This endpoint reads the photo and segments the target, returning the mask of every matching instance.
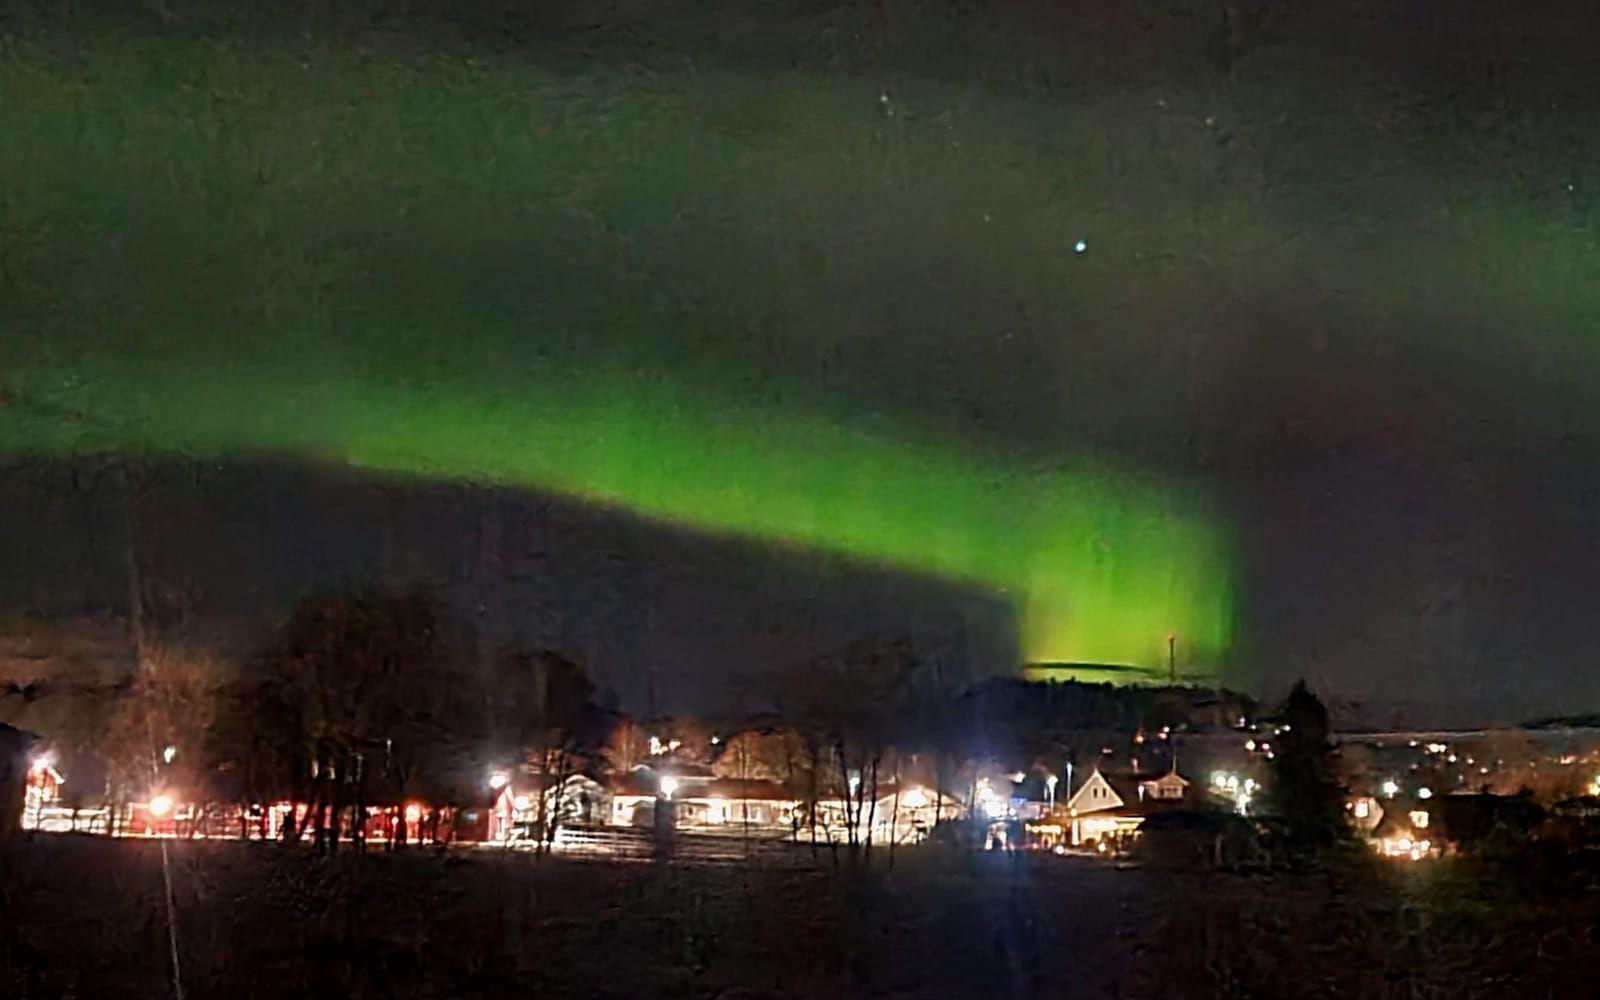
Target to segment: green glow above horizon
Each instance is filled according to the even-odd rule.
[[[276,379],[261,369],[184,370],[157,367],[63,377],[45,409],[59,416],[11,426],[17,439],[0,441],[7,450],[54,454],[106,451],[172,452],[201,457],[267,450],[337,460],[359,468],[447,480],[491,481],[583,498],[697,530],[849,556],[887,567],[978,587],[1008,600],[1018,614],[1019,643],[1026,659],[1114,662],[1160,667],[1169,631],[1182,636],[1189,669],[1214,671],[1231,640],[1228,539],[1208,519],[1204,492],[1090,463],[1031,468],[810,417],[709,398],[653,379],[597,378],[498,396],[473,388],[321,384],[286,372]]]
[[[19,402],[0,411],[0,451],[59,455],[131,450],[219,457],[260,450],[414,477],[503,483],[605,503],[673,525],[852,559],[978,589],[1010,602],[1024,658],[1164,666],[1169,632],[1191,672],[1220,670],[1232,641],[1233,538],[1209,486],[1116,458],[1190,427],[1187,395],[1172,388],[1191,368],[1170,332],[1237,294],[1207,270],[1173,277],[1129,264],[1131,248],[1203,238],[1216,260],[1251,255],[1270,225],[1250,203],[1208,196],[1180,228],[1166,211],[1188,182],[1167,166],[1214,154],[1210,135],[1180,136],[1172,159],[1151,162],[1132,201],[1092,144],[1046,150],[1036,137],[1126,132],[1124,109],[977,95],[956,87],[906,83],[903,113],[887,122],[871,80],[798,73],[777,93],[767,78],[722,72],[670,74],[659,82],[603,68],[579,79],[517,57],[390,59],[353,50],[159,35],[89,38],[86,73],[62,65],[51,47],[22,39],[0,64],[8,137],[0,146],[0,387]],[[1125,206],[1092,232],[1088,255],[1063,242],[1114,203]],[[1257,276],[1289,284],[1296,276],[1279,253]]]
[[[1595,253],[1600,220],[1593,126],[1572,116],[1567,82],[1507,116],[1499,86],[1431,105],[1380,73],[1354,73],[1314,18],[1286,26],[1270,57],[1198,75],[1199,49],[1160,45],[1152,71],[1105,73],[1092,39],[1055,86],[1006,39],[926,49],[940,70],[923,77],[874,50],[851,55],[845,30],[799,61],[764,66],[740,45],[597,54],[589,37],[526,49],[408,43],[390,31],[241,33],[183,21],[140,28],[74,16],[69,27],[21,26],[0,45],[0,450],[56,455],[128,449],[222,455],[258,448],[412,476],[494,480],[591,499],[689,528],[856,558],[1005,595],[1029,659],[1128,663],[1164,676],[1168,631],[1189,673],[1221,668],[1232,642],[1236,530],[1210,489],[1249,501],[1283,439],[1333,447],[1407,428],[1438,429],[1440,456],[1598,442]],[[1214,469],[1210,484],[1159,471]]]

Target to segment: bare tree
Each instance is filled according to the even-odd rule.
[[[837,782],[835,792],[842,805],[845,840],[852,856],[870,864],[880,771],[892,737],[902,718],[919,664],[907,641],[857,643],[812,665],[798,680],[792,699],[798,708],[797,716],[819,745],[827,748],[828,762]]]
[[[628,717],[619,717],[609,729],[602,752],[609,767],[615,772],[625,773],[648,761],[650,754],[650,733],[647,727]]]

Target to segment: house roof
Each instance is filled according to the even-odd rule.
[[[1121,800],[1125,809],[1137,807],[1144,797],[1140,793],[1140,786],[1149,779],[1146,775],[1126,772],[1102,773],[1102,776]]]
[[[711,766],[675,753],[671,753],[648,758],[636,766],[635,770],[641,767],[659,773],[669,773],[680,779],[712,778],[715,774]]]
[[[1097,776],[1104,781],[1121,801],[1121,806],[1108,806],[1099,809],[1087,808],[1081,803],[1075,807],[1079,813],[1113,811],[1124,814],[1145,815],[1159,811],[1185,807],[1182,799],[1158,799],[1148,794],[1141,795],[1140,787],[1166,776],[1139,772],[1110,772],[1097,770],[1073,794],[1066,802],[1072,802]]]
[[[779,782],[760,779],[716,778],[692,790],[692,797],[699,798],[710,797],[741,800],[790,801],[796,797]]]
[[[610,788],[613,795],[632,796],[655,796],[657,792],[657,776],[647,769],[635,769],[612,777]]]
[[[714,798],[753,801],[788,801],[794,799],[794,795],[778,782],[760,779],[706,778],[673,774],[682,782],[673,797],[679,800],[700,800]],[[615,796],[657,796],[659,776],[645,769],[636,769],[611,780],[610,789]]]
[[[1123,775],[1103,771],[1096,769],[1090,773],[1083,783],[1064,799],[1063,805],[1081,812],[1100,811],[1120,808],[1138,800],[1136,783],[1125,780]],[[1098,800],[1091,798],[1087,801],[1083,801],[1088,794],[1088,790],[1103,782],[1121,802],[1121,805],[1110,804],[1100,805]]]

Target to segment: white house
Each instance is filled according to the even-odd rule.
[[[1151,812],[1162,808],[1181,807],[1186,799],[1189,782],[1173,770],[1153,779],[1138,775],[1102,773],[1097,767],[1085,782],[1068,799],[1065,805],[1068,842],[1075,846],[1103,841],[1114,841],[1133,833]]]

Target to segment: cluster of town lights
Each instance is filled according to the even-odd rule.
[[[1425,839],[1415,840],[1405,837],[1401,837],[1386,843],[1384,852],[1388,857],[1418,861],[1428,856],[1432,847],[1431,842]]]
[[[1238,775],[1216,770],[1211,776],[1212,787],[1216,793],[1232,799],[1236,812],[1240,815],[1248,815],[1249,807],[1254,794],[1259,788],[1258,783],[1252,778],[1241,779]]]
[[[988,778],[978,780],[976,795],[979,806],[985,816],[990,819],[999,819],[1005,816],[1007,809],[1007,803],[997,795],[991,786]]]

